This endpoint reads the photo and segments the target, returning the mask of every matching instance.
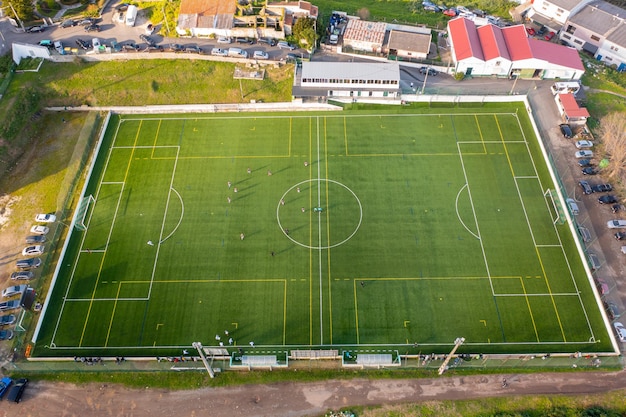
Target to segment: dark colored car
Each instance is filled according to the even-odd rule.
[[[16,309],[20,307],[20,300],[16,299],[15,299],[7,301],[1,302],[0,303],[0,311],[8,311]]]
[[[258,41],[258,43],[264,43],[269,45],[273,47],[274,46],[276,46],[277,42],[275,39],[271,38],[259,38]]]
[[[78,22],[72,19],[67,19],[62,22],[60,26],[62,28],[67,28],[72,27],[78,25]]]
[[[14,323],[16,319],[16,316],[13,314],[8,314],[10,315],[6,315],[0,316],[0,326],[4,326],[9,325]]]
[[[620,314],[618,307],[613,303],[609,302],[604,302],[603,304],[608,316],[610,320],[613,320],[621,316],[621,312]]]
[[[96,22],[96,20],[92,18],[87,18],[82,20],[78,23],[78,24],[82,26],[90,26],[95,24]]]
[[[139,36],[141,40],[150,46],[156,46],[156,43],[154,39],[147,35],[142,34]]]
[[[618,232],[614,234],[615,239],[619,241],[624,240],[626,240],[626,232]]]
[[[27,259],[22,259],[17,261],[16,264],[17,268],[26,270],[39,267],[41,264],[41,259],[39,258],[31,258]]]
[[[243,44],[252,44],[253,42],[252,40],[246,37],[237,37],[236,39],[236,43]]]
[[[594,192],[590,185],[588,181],[583,181],[585,180],[578,182],[582,189],[584,194],[588,195]]]
[[[184,50],[184,46],[179,44],[173,43],[175,44],[170,44],[165,50],[169,52],[181,52]]]
[[[2,399],[2,398],[13,382],[13,380],[9,377],[3,377],[0,381],[0,399]]]
[[[121,12],[125,12],[128,8],[129,4],[125,3],[121,3],[115,7],[116,11]]]
[[[546,26],[542,26],[537,32],[537,35],[542,36],[546,33],[548,29],[547,28]]]
[[[151,52],[149,53],[156,52],[163,52],[164,50],[164,48],[160,45],[148,45],[144,52]]]
[[[571,128],[568,124],[561,124],[559,125],[561,132],[565,138],[569,138],[568,139],[573,137],[573,132]]]
[[[140,48],[133,42],[127,42],[121,46],[122,50],[126,52],[135,52],[139,50]]]
[[[96,24],[91,24],[93,25],[86,26],[85,29],[86,32],[91,32],[95,31],[96,32],[100,32],[101,30],[101,29],[100,25]]]
[[[612,213],[616,213],[622,209],[622,206],[619,204],[613,204],[611,208]]]
[[[122,47],[119,43],[114,40],[113,39],[110,43],[111,50],[115,52],[120,52],[122,51]]]
[[[591,160],[589,159],[581,159],[577,161],[579,166],[582,167],[588,167],[593,165]]]
[[[597,172],[594,167],[587,167],[582,169],[582,173],[585,175],[596,175],[597,173]]]
[[[76,44],[80,47],[85,50],[87,50],[91,49],[92,46],[90,42],[82,39],[76,39]]]
[[[11,280],[30,280],[34,278],[34,273],[31,271],[20,271],[16,272],[13,272],[10,277]]]
[[[30,236],[27,236],[26,239],[26,243],[29,244],[37,244],[44,243],[46,240],[46,236],[44,235],[34,235]]]
[[[601,204],[613,204],[618,202],[616,201],[618,201],[616,197],[612,195],[604,195],[598,198],[598,202]]]
[[[612,185],[607,183],[605,184],[599,184],[591,186],[592,191],[595,192],[609,192],[613,190]]]
[[[29,379],[21,378],[16,381],[9,390],[6,400],[18,403],[21,401],[21,398]]]
[[[43,26],[34,26],[26,29],[26,32],[31,33],[39,33],[45,31],[45,27]]]
[[[196,45],[186,45],[184,49],[185,52],[187,53],[191,53],[202,54],[202,49]]]
[[[426,74],[426,73],[430,76],[435,76],[437,75],[437,71],[432,68],[430,68],[423,66],[425,67],[421,67],[419,71],[422,74]]]
[[[0,330],[0,341],[6,340],[10,340],[12,339],[14,335],[13,330],[8,329],[6,330]]]

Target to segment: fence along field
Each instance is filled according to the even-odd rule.
[[[197,341],[211,345],[275,348],[335,346],[426,352],[446,352],[458,336],[467,339],[460,352],[611,352],[609,337],[566,223],[553,221],[558,215],[544,193],[553,188],[527,119],[512,106],[430,111],[438,113],[375,113],[245,115],[188,117],[166,116],[151,118],[120,116],[113,117],[86,194],[94,197],[85,219],[86,231],[74,230],[34,354],[52,356],[85,353],[137,355],[176,353]]]

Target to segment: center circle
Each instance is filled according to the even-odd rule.
[[[354,236],[362,224],[363,212],[361,202],[355,193],[343,183],[329,179],[309,179],[294,185],[285,192],[279,201],[276,212],[278,225],[285,236],[299,246],[310,249],[330,249],[344,244]],[[310,203],[310,196],[313,188],[317,188],[314,200],[322,199],[324,203],[331,202],[327,207],[323,204]],[[317,229],[314,231],[310,215],[318,216]],[[319,243],[315,245],[312,241],[313,233],[317,233]],[[327,245],[321,244],[324,234],[326,234]],[[331,240],[328,236],[337,234],[338,238]],[[323,199],[319,197],[322,193],[328,194]],[[321,227],[323,223],[327,223],[325,227]],[[332,223],[333,230],[329,231]],[[333,195],[332,200],[329,195]],[[308,236],[309,243],[306,242]]]

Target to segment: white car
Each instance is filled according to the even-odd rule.
[[[292,45],[285,41],[279,41],[277,45],[280,49],[285,49],[292,50],[296,49],[295,46]]]
[[[34,245],[26,247],[25,247],[22,252],[23,257],[24,256],[34,256],[43,254],[44,250],[44,245]]]
[[[575,157],[579,159],[582,158],[589,158],[593,157],[593,152],[589,150],[580,150],[582,151],[578,151],[575,153]]]
[[[101,46],[101,42],[100,42],[99,38],[93,38],[92,41],[93,50],[98,51]]]
[[[608,222],[607,223],[608,228],[626,228],[626,220],[612,220]]]
[[[228,56],[228,50],[217,48],[213,48],[211,51],[211,55],[216,56]]]
[[[218,36],[217,43],[226,44],[230,44],[232,41],[232,39],[228,37],[219,37]]]
[[[619,340],[622,342],[626,342],[626,329],[622,323],[620,322],[614,322],[613,324],[617,335]]]
[[[24,284],[20,285],[17,285],[5,288],[2,292],[2,296],[5,297],[10,297],[19,294],[23,293],[28,287],[28,285]]]
[[[30,232],[31,233],[39,235],[45,235],[49,232],[49,228],[47,226],[39,225],[35,225],[31,227]]]
[[[253,56],[254,59],[266,60],[269,59],[269,55],[267,53],[263,51],[257,50],[258,51],[254,51]]]
[[[35,220],[35,221],[45,223],[51,223],[56,221],[56,216],[53,214],[37,214]]]
[[[593,142],[586,140],[580,140],[576,142],[575,141],[575,145],[578,149],[587,148],[591,148],[594,146]]]

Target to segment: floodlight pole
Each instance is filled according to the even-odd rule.
[[[455,345],[440,367],[437,374],[441,375],[444,373],[449,362],[456,351],[464,342],[466,338],[460,337],[462,338],[457,338],[455,341]]]
[[[202,344],[199,342],[195,342],[191,345],[195,348],[196,348],[204,365],[208,372],[211,378],[214,378],[215,376],[214,372],[212,368],[208,362],[204,353]]]

